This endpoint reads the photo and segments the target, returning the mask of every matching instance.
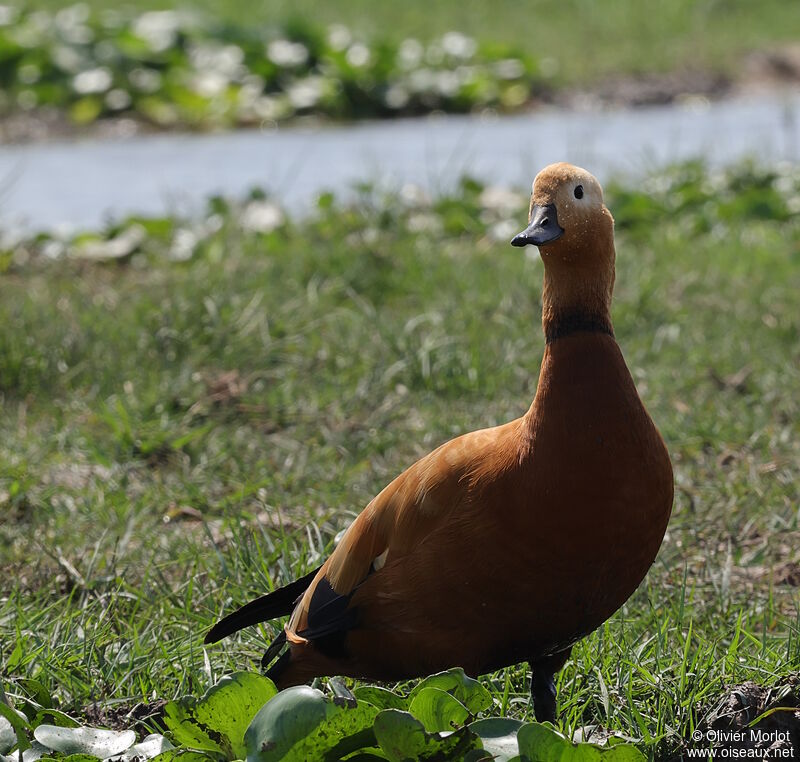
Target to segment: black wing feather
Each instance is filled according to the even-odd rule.
[[[318,572],[321,566],[306,575],[270,593],[248,603],[222,619],[209,630],[204,639],[205,644],[214,643],[246,627],[290,614],[299,597],[304,593]]]

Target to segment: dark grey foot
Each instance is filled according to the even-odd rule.
[[[548,670],[532,663],[531,695],[536,722],[550,722],[555,724],[557,707],[556,700],[556,690],[554,682],[554,674]]]

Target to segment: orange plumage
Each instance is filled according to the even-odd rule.
[[[292,612],[287,626],[265,657],[270,660],[286,642],[289,647],[268,672],[281,688],[325,674],[388,680],[415,677],[457,665],[476,675],[524,660],[531,661],[534,708],[538,719],[555,719],[553,674],[562,666],[573,643],[609,618],[639,585],[656,556],[668,522],[673,498],[672,469],[664,443],[641,401],[613,334],[610,317],[615,261],[613,219],[605,207],[599,182],[586,171],[564,163],[546,167],[534,180],[529,227],[511,243],[538,245],[544,265],[543,326],[547,342],[536,395],[525,416],[504,425],[467,434],[442,445],[397,477],[357,517],[318,572],[251,603],[218,623],[205,638],[209,643],[252,623]]]

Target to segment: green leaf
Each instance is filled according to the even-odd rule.
[[[378,712],[377,708],[367,703],[359,703],[325,696],[322,692],[307,686],[298,686],[281,692],[259,711],[245,734],[248,762],[271,762],[279,760],[304,762],[311,759],[340,759],[345,755],[376,744],[371,727]]]
[[[403,710],[407,709],[407,700],[391,691],[377,686],[367,685],[363,685],[355,688],[352,692],[358,700],[368,703],[380,709],[386,709],[391,708]]]
[[[480,738],[484,749],[492,755],[496,762],[507,762],[520,753],[517,740],[517,732],[524,722],[512,718],[498,717],[478,720],[469,725],[470,730]]]
[[[63,712],[53,709],[43,709],[37,712],[31,724],[35,727],[42,724],[50,724],[62,727],[75,728],[80,727],[80,723],[76,720]],[[52,721],[48,723],[43,722],[48,718]]]
[[[451,731],[465,724],[470,715],[466,707],[450,694],[439,688],[433,687],[425,687],[414,695],[409,705],[409,710],[412,715],[421,721],[427,732]]]
[[[99,98],[89,96],[77,99],[69,109],[69,113],[72,120],[79,124],[86,124],[97,119],[103,110],[102,102]]]
[[[479,746],[479,739],[465,727],[445,736],[438,733],[428,733],[421,722],[408,712],[388,708],[377,715],[373,727],[375,735],[380,747],[392,762],[403,762],[407,760],[459,759],[469,750]]]
[[[0,716],[0,755],[4,755],[16,746],[17,742],[17,734],[14,727],[8,719],[4,716]]]
[[[23,751],[31,747],[26,734],[26,730],[30,727],[26,717],[21,713],[9,706],[0,699],[0,720],[5,720],[12,727],[16,740],[17,748]]]
[[[152,758],[150,762],[207,762],[215,758],[203,752],[182,749],[170,749]]]
[[[114,756],[119,755],[135,743],[136,736],[133,730],[117,731],[85,727],[69,728],[43,724],[34,729],[34,737],[38,742],[52,750],[67,755],[88,755],[92,757],[103,759]]]
[[[461,702],[471,714],[476,715],[492,706],[492,697],[488,690],[476,680],[467,676],[462,668],[456,668],[435,674],[420,681],[411,693],[408,699],[412,700],[423,688],[432,687],[437,688],[450,694]]]
[[[277,694],[277,690],[271,680],[256,673],[240,672],[222,678],[199,699],[190,696],[168,703],[164,710],[164,723],[171,732],[175,742],[191,749],[221,753],[227,760],[242,759],[247,753],[244,740],[245,732],[252,719],[261,707]]]
[[[53,704],[53,700],[51,695],[45,686],[39,680],[31,678],[20,678],[17,682],[23,688],[30,698],[41,707],[47,709],[52,708]]]
[[[537,762],[644,762],[646,758],[635,746],[628,744],[621,744],[609,747],[601,747],[587,743],[573,744],[550,727],[536,723],[528,723],[519,728],[517,738],[520,752],[524,760]]]

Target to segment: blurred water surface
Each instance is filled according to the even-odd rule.
[[[538,169],[552,161],[565,160],[587,167],[603,181],[611,175],[639,176],[668,163],[703,157],[712,167],[750,158],[762,164],[800,160],[800,92],[761,94],[718,102],[690,101],[681,105],[614,111],[576,111],[544,110],[510,117],[436,116],[427,118],[319,127],[287,127],[207,135],[165,134],[104,141],[86,140],[0,147],[0,224],[43,230],[94,228],[106,221],[132,213],[154,215],[178,211],[192,214],[210,194],[241,195],[255,185],[267,189],[282,206],[301,213],[322,190],[347,191],[358,181],[372,181],[396,188],[410,182],[434,193],[444,190],[465,173],[492,183],[526,187]]]

